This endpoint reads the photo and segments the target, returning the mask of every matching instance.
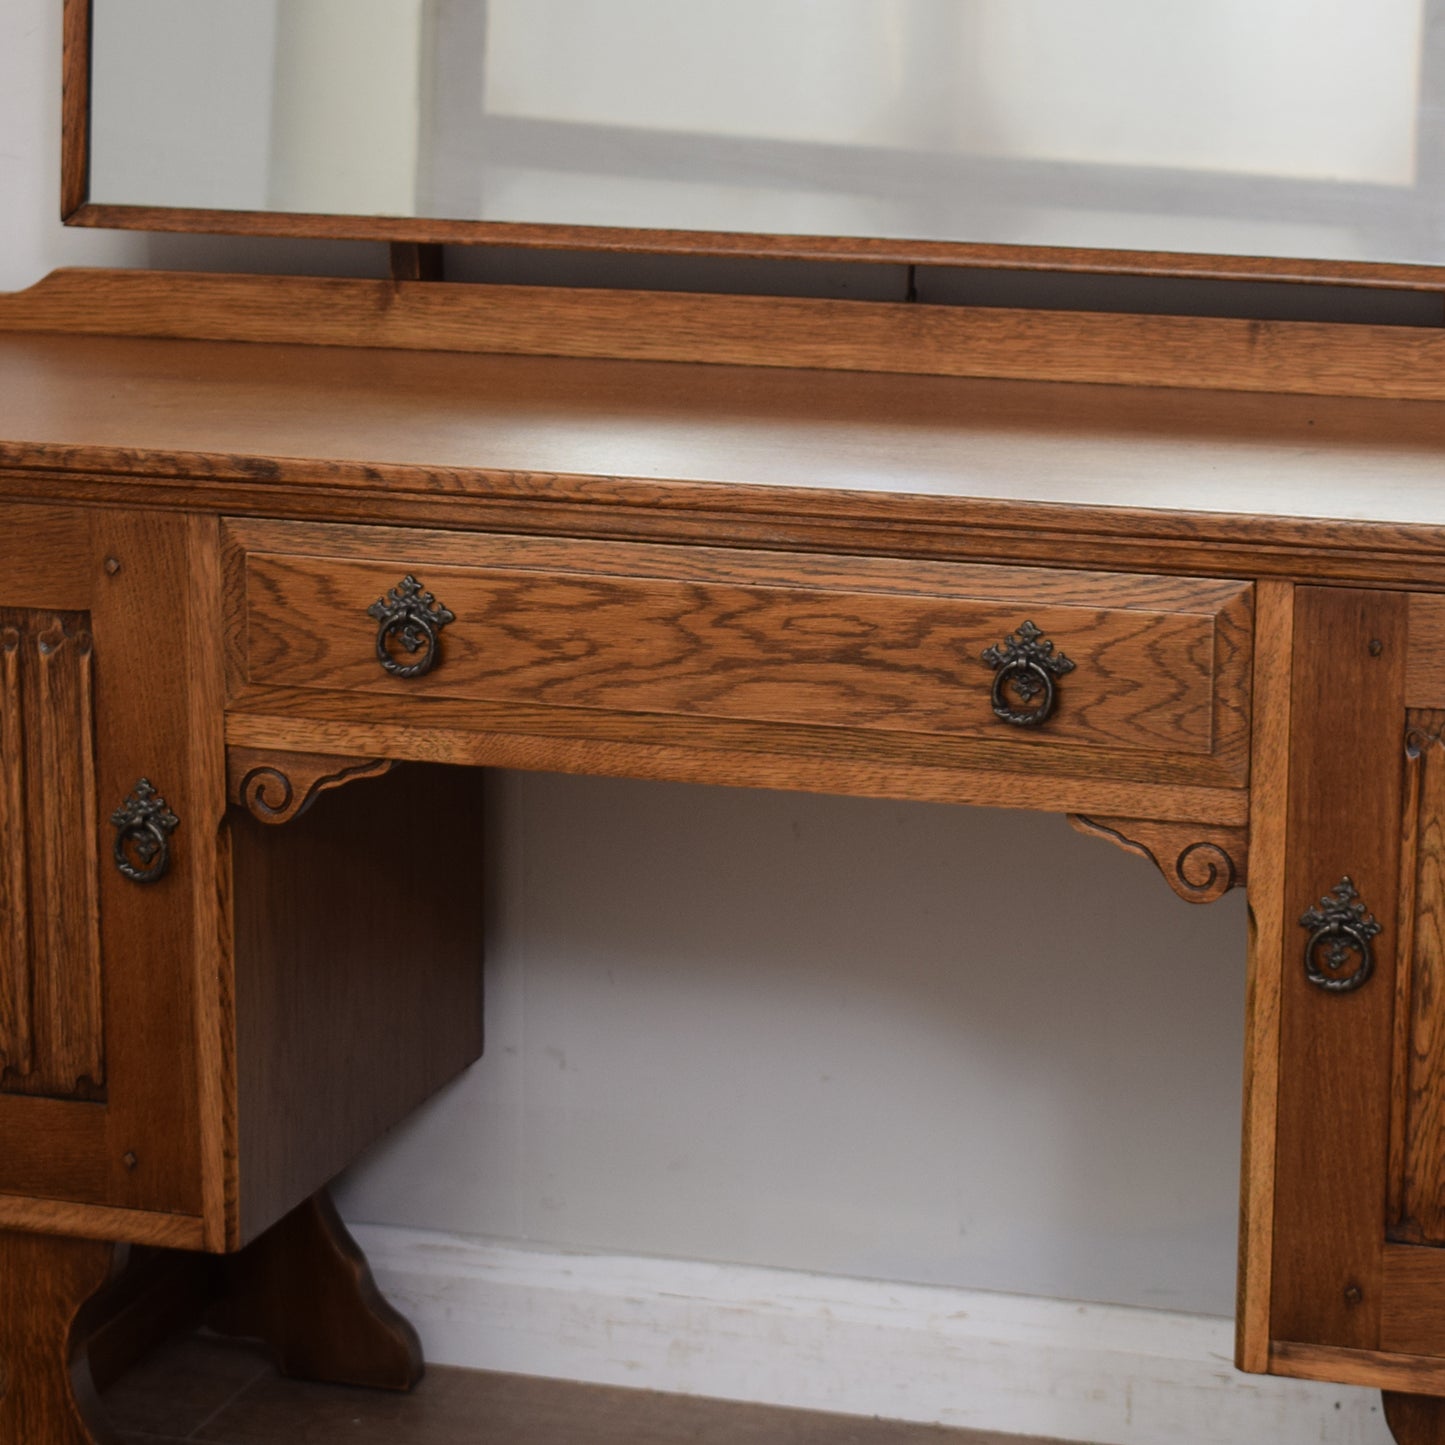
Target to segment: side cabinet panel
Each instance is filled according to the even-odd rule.
[[[47,1207],[80,1204],[194,1217],[174,1237],[201,1237],[203,1112],[197,1056],[204,977],[223,978],[214,853],[225,793],[218,748],[212,747],[192,702],[216,663],[189,645],[189,615],[200,593],[193,573],[209,525],[213,552],[217,527],[185,516],[0,504],[0,898],[0,1223],[45,1225]],[[169,868],[159,881],[136,884],[115,867],[112,815],[147,778],[181,821],[169,841]],[[157,1237],[138,1224],[133,1237]]]
[[[1304,587],[1296,595],[1293,665],[1283,974],[1280,999],[1280,1052],[1271,1338],[1373,1350],[1378,1342],[1389,1113],[1388,1062],[1392,1043],[1407,624],[1407,599],[1400,594]],[[1335,992],[1311,982],[1304,962],[1309,930],[1297,921],[1347,878],[1382,929],[1372,940],[1374,975],[1354,991]],[[1339,966],[1343,978],[1356,967],[1353,954]]]
[[[1278,949],[1279,1012],[1267,1352],[1254,1324],[1241,1331],[1241,1360],[1249,1367],[1379,1387],[1445,1393],[1445,709],[1445,682],[1418,665],[1418,618],[1436,611],[1418,596],[1337,588],[1301,588],[1296,591],[1291,662],[1287,826],[1281,896],[1270,900]],[[1362,938],[1372,954],[1373,971],[1351,988],[1363,957]],[[1311,933],[1332,917],[1342,922],[1332,931]],[[1255,958],[1257,976],[1271,961]]]

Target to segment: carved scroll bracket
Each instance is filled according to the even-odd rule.
[[[382,776],[398,765],[389,759],[370,759],[324,754],[298,753],[233,747],[227,750],[229,802],[244,806],[260,821],[275,825],[287,823],[304,813],[322,793],[357,780]]]
[[[1245,881],[1247,853],[1247,830],[1243,827],[1230,827],[1196,823],[1113,818],[1094,818],[1070,814],[1067,821],[1079,832],[1106,840],[1153,863],[1179,897],[1194,903],[1211,903]]]

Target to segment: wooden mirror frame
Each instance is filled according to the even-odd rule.
[[[1445,265],[1284,258],[856,237],[698,231],[557,224],[186,208],[94,203],[89,198],[93,0],[64,0],[63,81],[62,220],[72,226],[171,232],[379,241],[391,243],[489,245],[560,250],[928,265],[1043,272],[1341,285],[1445,293]]]

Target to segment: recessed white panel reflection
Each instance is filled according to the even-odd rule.
[[[92,200],[103,203],[685,229],[1445,262],[1438,158],[1443,56],[1432,59],[1428,0],[849,0],[94,0]]]

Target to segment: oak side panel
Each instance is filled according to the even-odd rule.
[[[1238,605],[1245,583],[1219,576],[1159,575],[1075,567],[1066,571],[1050,567],[831,553],[793,554],[776,547],[638,545],[524,533],[481,533],[422,528],[228,518],[223,526],[227,547],[243,552],[387,562],[404,566],[432,565],[466,567],[514,566],[556,573],[580,572],[692,582],[733,582],[744,585],[850,589],[891,596],[932,596],[1005,602],[1025,598],[1052,606],[1084,601],[1099,608],[1212,616]],[[743,510],[759,493],[741,486],[730,493]],[[548,509],[533,507],[540,523],[551,504],[551,489],[534,477],[531,484],[547,493]],[[593,490],[606,491],[606,479],[596,478]]]
[[[99,873],[108,1050],[107,1162],[111,1172],[111,1204],[199,1215],[202,1209],[198,1136],[194,920],[197,898],[215,891],[195,835],[204,834],[208,797],[214,784],[194,772],[187,696],[190,671],[206,662],[186,650],[190,583],[185,517],[114,511],[94,515],[88,557],[92,571],[97,731],[95,835],[106,843]],[[123,877],[111,861],[112,816],[144,778],[154,785],[181,822],[170,838],[170,868],[161,880],[141,886]]]
[[[1389,1225],[1392,1240],[1420,1244],[1445,1244],[1445,1015],[1445,801],[1445,713],[1411,709],[1404,741],[1406,785],[1400,885],[1401,946],[1396,995],[1395,1045],[1392,1061],[1392,1110]]]
[[[235,1064],[235,1022],[230,839],[227,823],[227,764],[224,731],[225,684],[223,655],[218,640],[223,633],[221,525],[215,516],[191,515],[185,519],[183,541],[190,584],[186,612],[185,648],[188,659],[185,721],[195,814],[189,836],[192,913],[191,961],[196,1002],[195,1035],[202,1208],[207,1249],[221,1250],[237,1228],[239,1204]]]
[[[245,1243],[321,1187],[382,1133],[479,1055],[481,1047],[480,773],[417,765],[329,793],[296,820],[273,828],[236,807],[229,814],[234,880],[240,1215],[230,1248]]]
[[[196,1112],[196,916],[216,894],[216,872],[203,860],[206,798],[224,801],[224,768],[212,779],[198,756],[198,731],[188,713],[193,680],[217,654],[214,644],[198,652],[187,645],[191,575],[184,517],[44,508],[0,507],[0,563],[13,548],[22,564],[0,584],[0,599],[40,610],[47,668],[33,690],[52,722],[29,728],[30,777],[47,779],[43,834],[32,879],[32,946],[41,939],[84,977],[64,982],[64,970],[48,969],[34,993],[36,1044],[69,1067],[95,1068],[103,1033],[105,1103],[31,1097],[0,1098],[0,1194],[33,1196],[48,1209],[105,1204],[145,1235],[145,1211],[190,1223],[161,1230],[169,1238],[194,1238],[202,1206]],[[159,883],[142,887],[120,877],[110,856],[111,815],[143,777],[152,777],[183,821],[172,843],[172,869]],[[84,931],[94,927],[97,905],[102,926],[98,970],[85,967]],[[83,608],[89,624],[55,631],[52,621]],[[219,756],[221,729],[218,679],[211,723]]]
[[[1285,895],[1286,837],[1290,764],[1291,702],[1295,591],[1292,585],[1266,579],[1257,584],[1253,687],[1254,728],[1252,742],[1247,884],[1249,931],[1246,998],[1238,1272],[1236,1310],[1236,1363],[1240,1369],[1261,1373],[1268,1369],[1269,1359],[1282,970],[1285,962],[1288,902]]]
[[[1271,1329],[1274,1340],[1378,1349],[1390,1116],[1388,1070],[1392,1047],[1403,757],[1399,739],[1403,723],[1408,599],[1402,594],[1308,587],[1296,593],[1290,744],[1289,843],[1285,876]],[[1329,993],[1310,984],[1301,961],[1306,934],[1297,917],[1348,875],[1381,925],[1374,977],[1356,993]]]

